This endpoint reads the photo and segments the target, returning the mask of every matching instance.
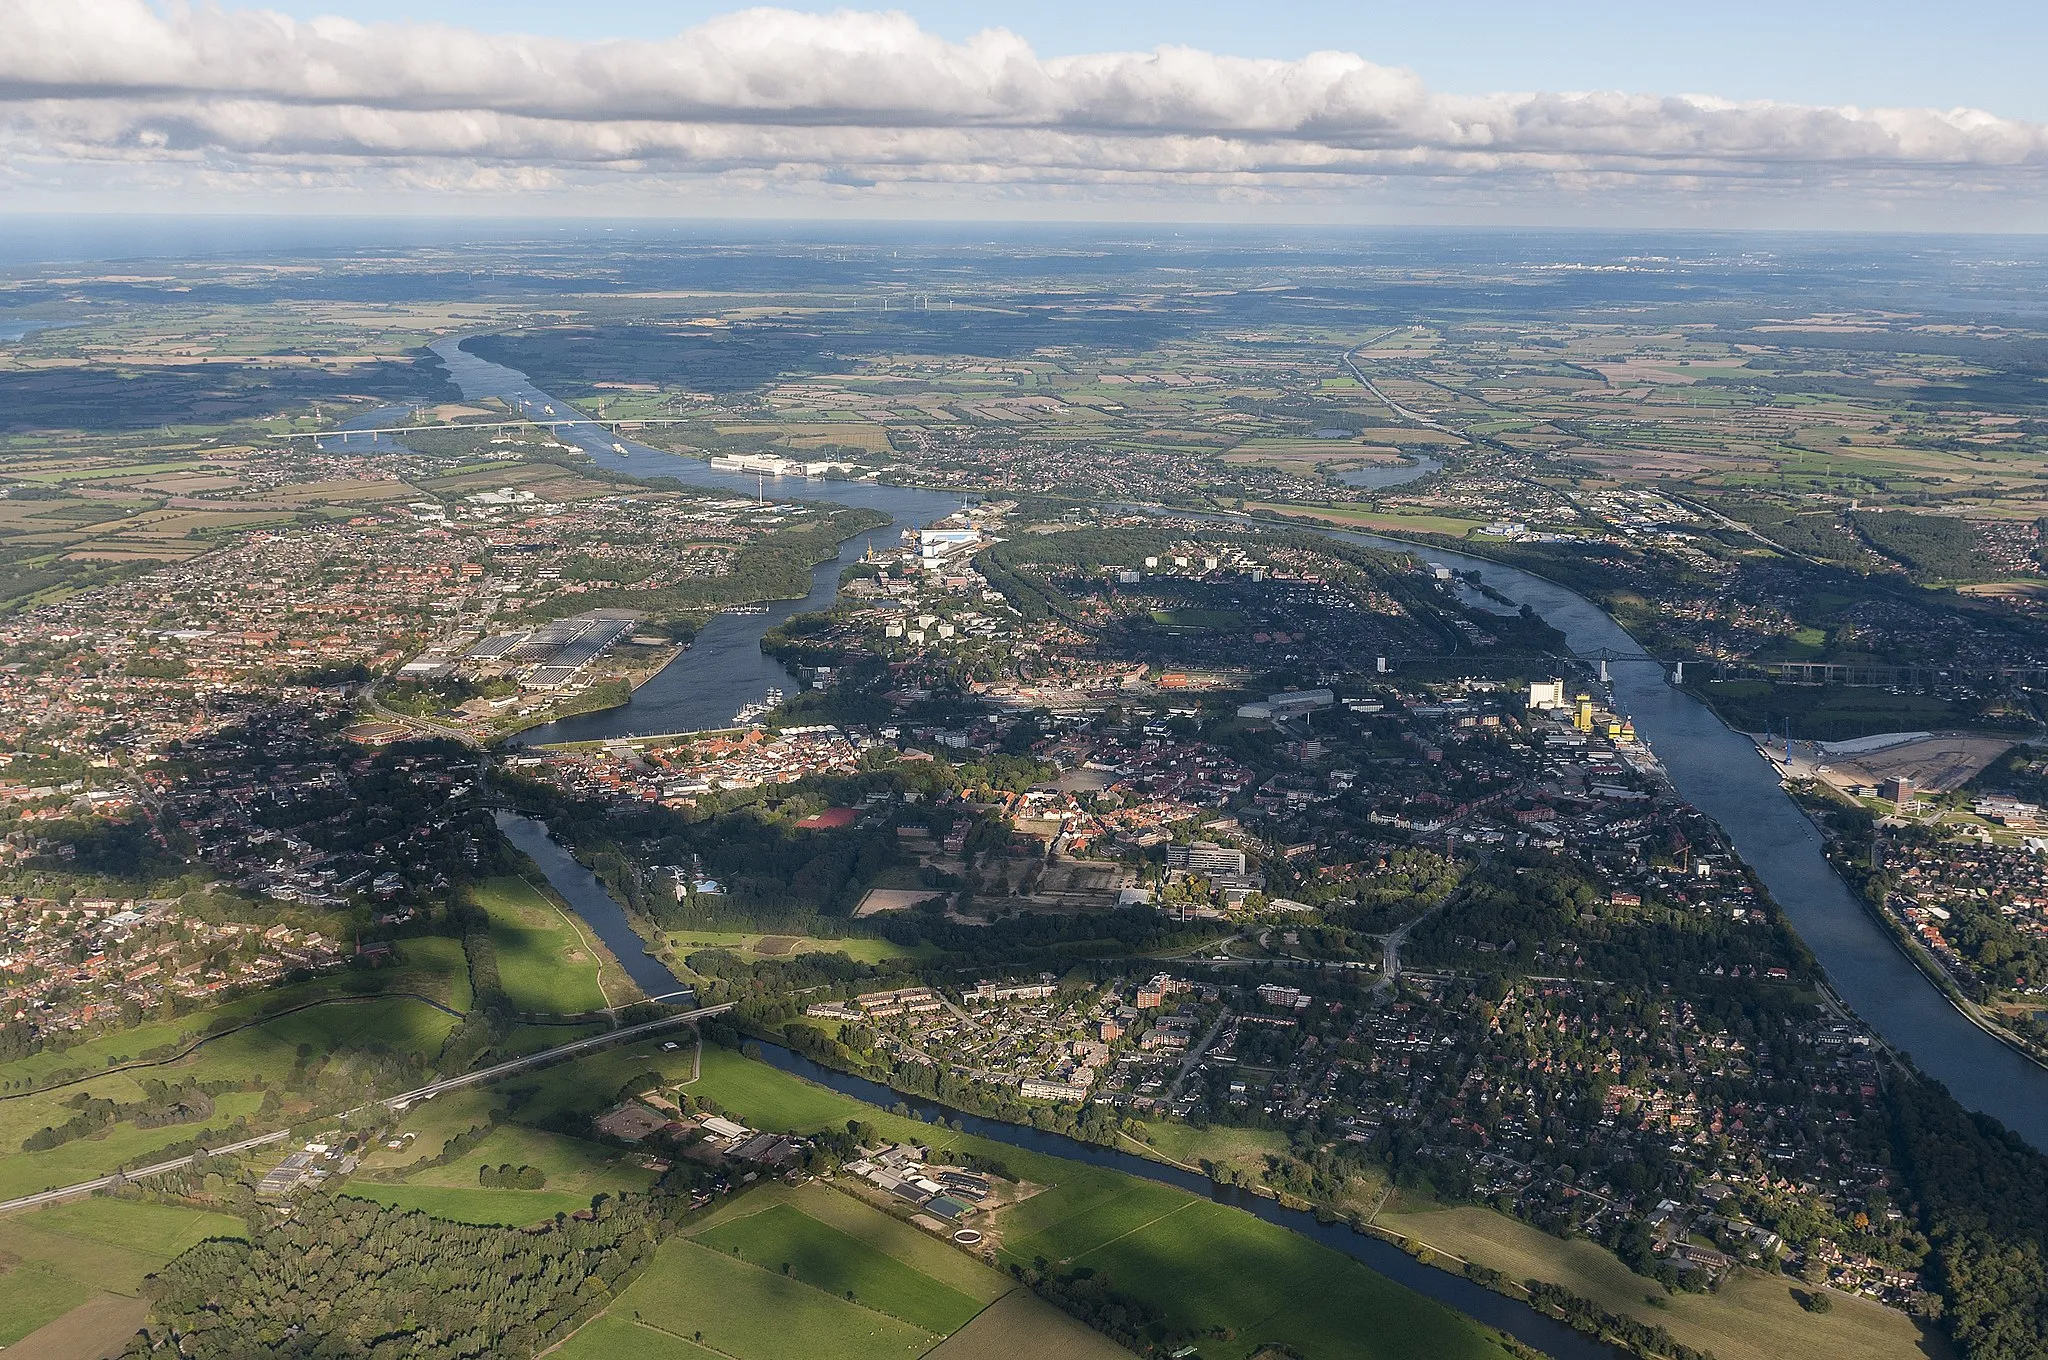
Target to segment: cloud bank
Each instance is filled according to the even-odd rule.
[[[93,183],[295,192],[311,188],[459,188],[501,197],[602,183],[664,191],[683,185],[909,198],[1232,199],[1272,203],[1571,196],[1763,198],[1821,194],[1839,200],[2040,203],[2048,164],[2048,128],[1967,109],[1839,108],[1611,92],[1452,96],[1431,91],[1414,73],[1336,51],[1290,61],[1254,60],[1182,48],[1044,59],[1003,29],[949,43],[899,13],[741,10],[659,42],[579,44],[430,25],[367,26],[336,18],[302,22],[264,11],[112,0],[0,0],[0,182],[23,188]]]

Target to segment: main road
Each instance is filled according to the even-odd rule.
[[[436,1081],[407,1092],[367,1104],[328,1118],[348,1118],[379,1107],[400,1111],[419,1101],[428,1100],[446,1092],[491,1082],[526,1070],[731,1010],[735,1003],[723,1003],[681,1012],[571,1042],[485,1068]],[[54,1203],[185,1168],[196,1160],[197,1153],[1,1202],[0,1214]],[[290,1129],[282,1129],[206,1151],[207,1156],[229,1155],[284,1141],[290,1136]]]

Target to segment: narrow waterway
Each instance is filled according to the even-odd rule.
[[[694,992],[660,960],[647,952],[647,942],[634,930],[625,911],[594,873],[552,838],[544,822],[499,809],[493,816],[499,829],[513,845],[533,860],[553,887],[618,960],[627,974],[647,997],[688,1005],[694,1002]]]
[[[1986,1033],[1953,1007],[1856,900],[1825,858],[1818,834],[1749,740],[1730,730],[1702,703],[1667,683],[1663,670],[1612,618],[1583,596],[1521,570],[1470,555],[1371,534],[1331,531],[1338,538],[1417,555],[1428,562],[1479,573],[1488,587],[1534,610],[1563,634],[1576,654],[1626,657],[1611,664],[1615,702],[1650,742],[1681,795],[1717,821],[1782,906],[1843,1000],[1879,1033],[1970,1108],[1993,1115],[2039,1148],[2048,1149],[2048,1071]],[[720,616],[703,637],[621,709],[536,730],[534,740],[561,740],[703,727],[726,722],[737,705],[759,696],[782,669],[759,654],[758,639],[773,620],[829,601],[838,564],[827,563],[815,574],[813,596],[764,615]],[[628,443],[620,455],[608,430],[588,423],[564,428],[563,435],[606,465],[643,476],[670,475],[694,484],[751,492],[752,479],[711,472],[704,463]],[[434,346],[467,396],[497,395],[547,420],[572,410],[512,370],[477,359],[449,340]],[[878,485],[808,481],[784,484],[783,494],[874,506],[904,523],[932,518],[955,505],[954,498]],[[1429,470],[1421,463],[1405,471],[1413,478]]]

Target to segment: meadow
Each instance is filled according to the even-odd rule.
[[[778,1271],[828,1294],[851,1300],[938,1335],[948,1334],[968,1322],[981,1307],[978,1301],[921,1273],[845,1231],[826,1225],[787,1202],[774,1204],[696,1235],[697,1242],[757,1267]]]
[[[711,930],[692,928],[667,933],[666,941],[679,957],[701,949],[727,949],[751,961],[770,958],[784,958],[803,953],[842,953],[857,963],[878,963],[901,958],[924,958],[939,952],[935,946],[923,941],[914,946],[903,946],[884,939],[856,935],[829,939],[811,936]]]
[[[1952,1355],[1943,1337],[1894,1310],[1860,1298],[1835,1294],[1835,1307],[1825,1314],[1808,1313],[1796,1300],[1792,1281],[1749,1273],[1739,1274],[1714,1294],[1665,1294],[1661,1287],[1636,1275],[1609,1252],[1587,1240],[1560,1240],[1522,1223],[1479,1207],[1425,1208],[1378,1215],[1376,1224],[1419,1241],[1444,1254],[1500,1270],[1512,1280],[1538,1279],[1558,1284],[1606,1308],[1667,1329],[1679,1342],[1712,1352],[1720,1360],[1778,1360],[1787,1355],[1858,1357],[1862,1360],[1915,1360]]]
[[[1110,1170],[1038,1154],[890,1114],[726,1050],[707,1047],[702,1078],[691,1090],[714,1098],[735,1117],[759,1127],[809,1130],[860,1118],[888,1137],[921,1141],[961,1157],[972,1152],[1005,1164],[1014,1175],[1047,1188],[993,1215],[1001,1262],[1029,1263],[1040,1254],[1062,1269],[1087,1266],[1108,1277],[1116,1288],[1156,1308],[1173,1323],[1195,1329],[1227,1328],[1237,1339],[1203,1345],[1209,1360],[1244,1360],[1270,1344],[1288,1345],[1308,1355],[1390,1356],[1423,1354],[1490,1360],[1506,1353],[1488,1330],[1381,1277],[1348,1257],[1233,1208]]]
[[[145,1276],[192,1245],[212,1237],[241,1237],[245,1230],[237,1218],[178,1207],[98,1198],[57,1205],[0,1219],[0,1347],[13,1347],[20,1339],[67,1313],[105,1298],[134,1299]]]
[[[546,895],[524,878],[507,876],[491,879],[473,889],[476,902],[488,913],[501,983],[512,1006],[521,1013],[573,1015],[599,1011],[612,1004],[600,979],[600,947]]]

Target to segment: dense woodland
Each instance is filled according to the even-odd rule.
[[[534,1231],[464,1225],[356,1199],[313,1196],[301,1200],[283,1220],[262,1209],[251,1221],[249,1239],[205,1242],[177,1258],[147,1282],[153,1320],[126,1351],[129,1356],[176,1355],[198,1360],[235,1360],[258,1355],[373,1360],[536,1355],[599,1312],[647,1260],[678,1206],[660,1194],[600,1200],[591,1211]]]

